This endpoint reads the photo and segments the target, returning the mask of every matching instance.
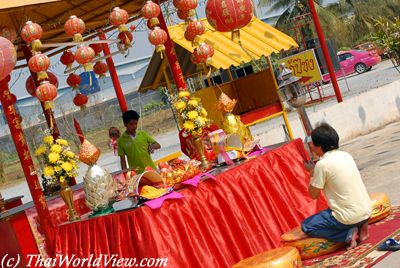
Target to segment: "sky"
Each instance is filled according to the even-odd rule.
[[[144,20],[142,19],[133,22],[137,27],[134,33],[134,44],[127,55],[117,55],[113,57],[115,65],[128,61],[132,61],[146,56],[150,56],[153,52],[154,48],[148,41],[147,36],[149,31],[147,28]],[[9,84],[11,92],[15,94],[18,99],[29,96],[25,88],[25,82],[30,74],[28,68],[21,68],[23,69],[14,70],[11,75],[11,80]],[[66,79],[69,74],[64,74],[65,66],[61,64],[60,59],[61,53],[49,59],[51,60],[51,64],[49,71],[55,74],[59,81],[59,87],[63,87],[66,86]],[[259,18],[274,16],[282,12],[284,10],[271,12],[268,7],[257,8],[257,14]],[[199,5],[197,9],[197,14],[199,18],[205,17],[205,0],[199,0]],[[167,15],[165,11],[167,8],[170,12],[175,10],[170,0],[162,9],[165,17]],[[170,16],[172,24],[182,23],[182,21],[175,16]],[[108,38],[115,39],[118,33],[116,32],[108,34]],[[337,0],[325,0],[323,4],[327,4],[337,2]],[[109,47],[112,52],[117,49],[115,43]],[[27,62],[23,61],[17,63],[17,65],[24,64]],[[78,70],[78,74],[84,70]]]

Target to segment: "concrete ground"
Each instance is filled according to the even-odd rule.
[[[383,128],[375,131],[363,136],[358,137],[341,145],[341,149],[352,154],[359,168],[366,186],[369,192],[386,192],[390,198],[393,205],[400,205],[400,160],[399,156],[400,142],[400,120]],[[375,268],[396,268],[400,267],[400,250],[390,255],[381,262],[373,266]]]

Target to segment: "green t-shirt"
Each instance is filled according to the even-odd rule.
[[[137,169],[137,172],[142,173],[147,166],[157,169],[148,151],[148,146],[156,141],[148,134],[144,131],[137,131],[135,138],[126,132],[124,132],[118,140],[118,155],[121,156],[126,155],[128,160],[129,168],[133,169]]]

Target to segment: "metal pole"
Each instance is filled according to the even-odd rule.
[[[307,135],[308,136],[310,136],[312,131],[312,126],[305,109],[303,105],[296,109],[297,111],[304,128]]]
[[[339,103],[343,101],[341,94],[340,89],[338,85],[332,62],[329,53],[325,39],[320,23],[314,4],[313,0],[308,0],[309,5],[310,9],[314,22],[315,27],[318,35],[325,60],[326,61],[329,72],[331,79],[332,84],[334,89],[337,100]]]
[[[112,80],[115,92],[116,92],[117,97],[120,107],[122,113],[126,112],[128,110],[126,102],[120,83],[116,70],[112,57],[107,57],[106,60],[109,70],[110,76]],[[109,47],[107,43],[103,43],[103,52],[105,56],[111,55]],[[101,40],[106,40],[106,36],[104,32],[99,35]]]
[[[54,228],[51,222],[50,214],[47,205],[46,200],[42,191],[35,169],[29,149],[26,141],[24,135],[15,107],[9,103],[9,98],[11,94],[8,87],[8,83],[7,78],[0,81],[0,99],[9,127],[11,136],[14,142],[20,161],[33,201],[37,211],[40,224],[42,226],[46,239],[47,248],[52,255],[52,249],[51,244],[54,240]]]
[[[158,17],[158,19],[160,24],[160,28],[164,30],[167,34],[167,40],[164,45],[165,45],[165,53],[167,57],[173,77],[174,80],[178,91],[186,91],[187,87],[184,78],[176,53],[174,49],[174,45],[170,37],[166,23],[162,12],[161,11]],[[160,4],[160,0],[158,0],[154,1],[158,4]]]

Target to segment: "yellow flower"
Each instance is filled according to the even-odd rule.
[[[208,113],[207,112],[203,107],[201,110],[201,114],[203,117],[207,117]]]
[[[43,171],[45,176],[49,177],[54,175],[54,171],[53,167],[49,166],[47,166],[43,169],[45,170]]]
[[[194,129],[195,128],[195,124],[191,121],[185,121],[183,125],[184,129],[189,130],[189,131]]]
[[[197,111],[189,111],[187,114],[188,118],[192,120],[197,118],[199,116]]]
[[[57,153],[61,153],[62,149],[62,147],[60,145],[56,144],[55,144],[51,146],[50,151],[53,152]]]
[[[182,98],[190,96],[190,93],[187,91],[181,91],[182,92],[179,92],[178,96],[180,97],[178,98]]]
[[[68,162],[64,162],[61,166],[61,168],[67,172],[70,172],[73,168],[72,164]]]
[[[190,101],[189,99],[188,104],[194,107],[197,107],[198,105],[198,101],[193,99],[191,100]]]
[[[43,138],[43,142],[50,145],[53,144],[54,138],[51,136],[46,136]]]
[[[59,160],[59,156],[60,157],[58,153],[54,152],[53,152],[49,154],[48,157],[50,163],[55,163]]]
[[[175,103],[175,108],[179,111],[180,111],[186,108],[186,106],[185,102],[181,101],[179,101]]]
[[[64,153],[67,157],[72,159],[75,158],[75,154],[71,151],[65,151]]]
[[[62,184],[65,180],[64,176],[61,176],[59,180]]]
[[[56,140],[56,143],[63,146],[68,146],[68,141],[64,139],[59,138],[59,139]]]
[[[40,147],[36,149],[35,154],[37,156],[39,156],[45,153],[46,151],[46,147],[44,146],[40,146]]]
[[[54,169],[55,173],[58,173],[63,170],[62,169],[60,166],[55,166]]]
[[[198,126],[203,127],[205,125],[206,121],[206,119],[202,117],[198,117],[197,119],[196,117],[196,122]]]

